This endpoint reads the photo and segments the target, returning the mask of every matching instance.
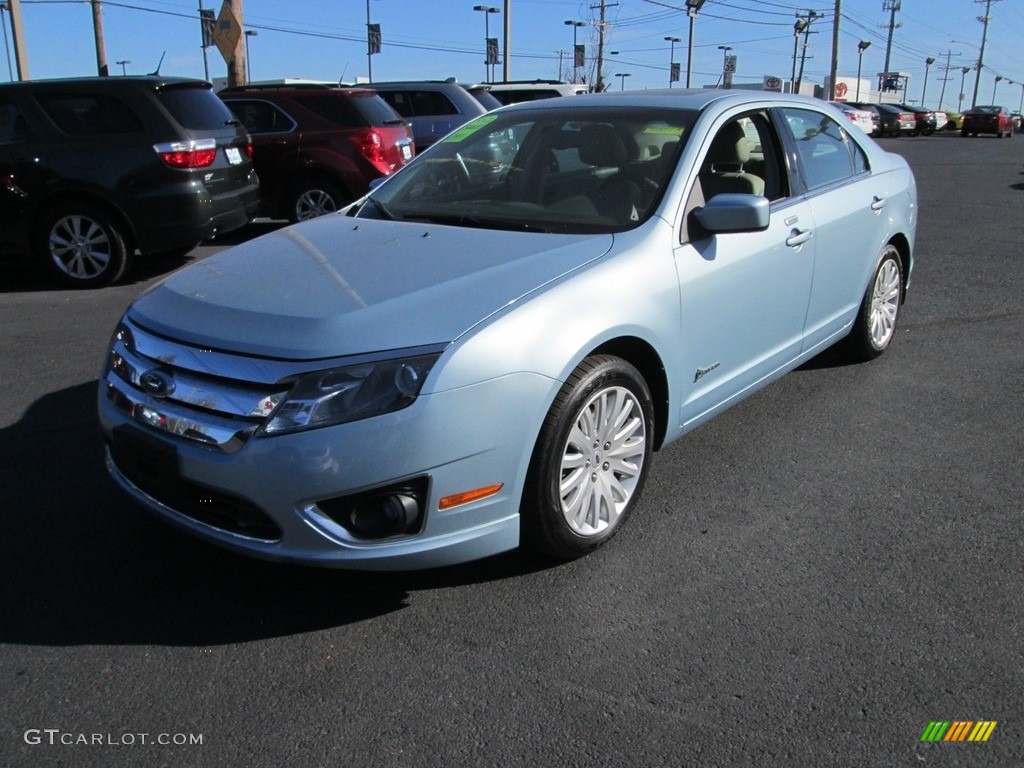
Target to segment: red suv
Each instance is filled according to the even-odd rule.
[[[252,136],[254,150],[253,161],[260,180],[263,215],[295,222],[335,211],[366,193],[373,180],[390,174],[407,163],[415,155],[411,127],[373,89],[311,85],[250,86],[223,89],[219,95]]]

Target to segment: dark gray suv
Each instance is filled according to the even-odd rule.
[[[98,287],[120,279],[135,253],[182,255],[204,240],[240,227],[256,216],[259,204],[259,184],[251,160],[252,146],[246,130],[212,92],[210,84],[200,80],[154,76],[27,81],[0,85],[0,252],[17,256],[33,255],[57,280],[74,287]]]

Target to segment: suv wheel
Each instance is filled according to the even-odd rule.
[[[128,262],[128,251],[118,223],[100,207],[87,202],[61,204],[44,214],[38,225],[34,247],[37,255],[60,281],[72,287],[90,288],[108,285],[119,279],[125,272]]]
[[[293,223],[318,217],[326,214],[335,212],[347,202],[346,196],[334,182],[324,178],[310,178],[299,182],[294,185],[288,197],[289,202],[287,210],[289,220]]]

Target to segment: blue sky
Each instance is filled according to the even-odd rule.
[[[253,80],[287,77],[354,81],[367,73],[365,0],[244,0],[245,27],[258,33],[248,39]],[[797,11],[815,10],[825,17],[813,22],[804,79],[820,83],[830,68],[833,0],[803,5],[785,0],[708,0],[695,24],[692,84],[715,83],[722,69],[723,44],[737,56],[736,82],[760,81],[764,75],[790,76],[793,64],[793,25]],[[370,0],[370,21],[382,25],[383,51],[372,59],[374,80],[457,77],[462,82],[485,80],[483,44],[486,15],[491,37],[503,38],[504,14],[474,12],[475,0]],[[920,102],[925,83],[925,58],[937,58],[929,70],[925,104],[937,105],[947,62],[951,70],[945,85],[945,106],[954,106],[961,84],[961,67],[976,64],[982,39],[984,3],[971,0],[903,0],[893,40],[890,68],[910,73],[908,99]],[[121,0],[103,3],[106,56],[112,73],[142,74],[153,70],[164,51],[163,74],[204,77],[197,12],[200,0]],[[668,85],[671,45],[664,37],[678,37],[673,56],[685,69],[688,25],[681,0],[608,0],[606,51],[605,77],[615,89],[660,88]],[[574,28],[563,23],[568,19],[589,22],[577,31],[578,42],[587,44],[587,57],[596,55],[598,0],[511,0],[511,79],[553,78],[569,76]],[[21,0],[30,73],[33,78],[94,75],[97,71],[89,0]],[[988,103],[997,87],[996,101],[1017,109],[1024,95],[1024,1],[998,0],[992,3],[978,103]],[[862,58],[865,78],[883,70],[889,18],[881,0],[842,0],[839,75],[857,75],[857,41],[871,41]],[[207,50],[211,78],[226,75],[226,66],[216,47]],[[0,80],[10,79],[6,51],[0,53]],[[970,100],[975,73],[966,76],[965,90]],[[203,5],[218,12],[221,0],[204,0]],[[506,0],[491,0],[485,4],[504,10]]]

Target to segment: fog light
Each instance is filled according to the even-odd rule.
[[[415,498],[407,494],[389,494],[366,500],[354,506],[349,513],[349,528],[354,534],[363,538],[376,539],[403,533],[412,528],[420,516],[420,507]]]
[[[429,481],[427,477],[419,477],[391,485],[347,496],[318,500],[315,505],[317,509],[358,539],[374,540],[397,536],[417,534],[423,528]]]

